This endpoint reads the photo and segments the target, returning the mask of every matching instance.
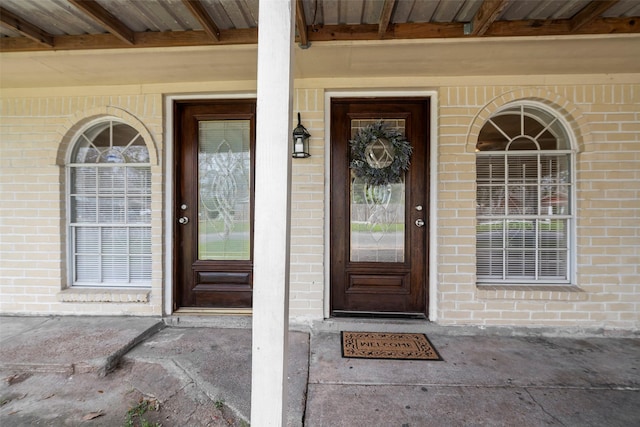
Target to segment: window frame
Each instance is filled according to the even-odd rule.
[[[145,162],[116,162],[112,163],[102,162],[76,162],[74,156],[78,149],[78,145],[91,140],[85,136],[90,131],[101,125],[106,125],[110,132],[109,136],[111,147],[117,146],[113,141],[113,125],[125,125],[137,134],[130,142],[134,141],[139,138],[144,146],[147,156],[151,156],[151,152],[142,132],[127,122],[112,116],[106,116],[88,122],[79,129],[68,148],[65,163],[65,225],[66,233],[67,269],[66,280],[68,288],[119,289],[127,288],[146,289],[151,288],[153,271],[152,240],[152,164],[150,158]],[[125,211],[121,222],[100,222],[97,217],[95,223],[77,223],[72,221],[75,213],[72,200],[74,196],[74,171],[84,167],[95,168],[97,180],[101,168],[122,167],[123,173],[124,192],[113,195],[124,198],[126,204],[131,195],[149,199],[149,215],[148,220],[140,223],[130,222]],[[126,260],[127,268],[127,281],[105,281],[102,273],[99,281],[77,281],[76,240],[75,230],[85,227],[97,228],[101,237],[103,229],[127,228],[127,246]],[[141,193],[130,193],[127,177],[127,172],[133,168],[145,169],[149,177]],[[148,252],[140,253],[132,252],[130,244],[131,228],[139,228],[149,235]],[[132,280],[130,267],[132,259],[137,257],[147,258],[149,265],[149,277],[141,280]],[[104,197],[96,180],[96,190],[95,197],[97,202]],[[98,259],[102,259],[104,247],[99,244],[99,252]],[[96,216],[100,213],[96,204]]]
[[[538,111],[537,120],[545,122],[547,115],[559,124],[566,138],[566,148],[551,150],[542,148],[536,143],[538,150],[509,150],[508,144],[503,150],[487,151],[481,151],[476,148],[475,159],[476,207],[480,206],[478,202],[479,190],[477,184],[480,179],[478,172],[478,157],[501,156],[506,167],[509,156],[537,156],[537,166],[541,166],[540,158],[550,155],[566,156],[569,170],[568,212],[562,215],[552,215],[554,219],[566,220],[567,226],[566,248],[567,252],[566,267],[566,277],[562,279],[552,279],[545,277],[536,277],[540,274],[536,271],[533,278],[518,278],[508,277],[509,266],[505,258],[502,267],[502,279],[494,277],[478,278],[478,226],[480,218],[484,220],[491,215],[480,215],[476,209],[476,285],[481,286],[501,285],[506,286],[547,286],[554,287],[572,285],[576,283],[577,247],[577,214],[578,210],[576,192],[577,183],[575,137],[567,120],[562,114],[543,103],[529,100],[517,100],[506,104],[491,114],[484,122],[476,140],[477,144],[481,133],[485,126],[497,126],[489,122],[496,117],[503,115],[508,111],[519,110],[520,120],[524,121],[524,116],[536,115],[530,110]],[[551,214],[545,215],[541,212],[542,192],[538,192],[537,201],[538,213],[531,215],[510,213],[507,207],[503,215],[495,215],[497,221],[508,221],[510,217],[517,221],[531,220],[538,224],[546,217],[552,216]],[[500,250],[506,258],[509,247],[505,241]],[[536,244],[534,249],[536,253],[536,259],[540,258],[542,246]],[[540,169],[537,169],[538,180],[535,184],[539,190],[542,185],[540,178]],[[502,178],[502,187],[507,188],[509,181],[506,175]],[[519,135],[509,139],[513,141],[518,139]],[[551,128],[551,124],[546,124],[546,128]],[[536,260],[535,267],[539,268]],[[534,140],[535,136],[530,137]],[[542,135],[541,131],[538,136]]]

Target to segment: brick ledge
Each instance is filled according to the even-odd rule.
[[[577,286],[571,285],[562,285],[564,286],[552,285],[547,286],[541,285],[532,286],[512,285],[477,285],[477,296],[479,299],[496,300],[539,300],[562,301],[583,301],[587,299],[587,293]]]
[[[103,303],[107,302],[116,303],[148,303],[151,290],[145,289],[107,289],[69,288],[59,292],[57,295],[58,300],[62,302],[71,302],[92,303],[96,302]]]

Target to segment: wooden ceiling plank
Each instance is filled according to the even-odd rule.
[[[404,24],[396,23],[391,30],[386,33],[384,38],[388,40],[430,38],[462,37],[463,23],[408,23]],[[310,34],[311,41],[346,41],[369,40],[379,40],[378,28],[378,24],[372,24],[350,25],[327,25],[320,27],[315,31]]]
[[[570,28],[572,32],[577,31],[585,25],[591,22],[600,16],[604,12],[616,4],[619,0],[599,0],[597,1],[592,1],[588,4],[570,20]]]
[[[472,21],[472,29],[470,35],[475,36],[481,36],[485,34],[489,28],[496,20],[509,2],[509,0],[484,0],[474,17]]]
[[[552,20],[548,21],[532,20],[523,20],[519,21],[495,21],[483,36],[485,37],[538,36],[560,36],[573,34],[570,31],[569,20]],[[393,29],[386,34],[385,39],[391,39],[395,40],[404,39],[456,38],[465,37],[463,33],[463,23],[397,23],[393,25]],[[377,25],[373,24],[361,25],[325,25],[310,33],[311,42],[322,41],[341,41],[374,40],[378,39]],[[599,18],[579,29],[578,34],[629,34],[640,33],[640,21],[634,17],[626,18]]]
[[[129,45],[135,44],[134,32],[118,19],[94,0],[67,0],[73,5],[79,9],[105,28],[112,34]]]
[[[570,27],[570,20],[559,20],[541,21],[537,20],[517,21],[498,21],[494,23],[485,35],[489,37],[518,36],[542,36],[557,35],[562,36],[578,34],[636,34],[640,33],[640,22],[637,17],[628,17],[624,18],[598,18],[586,24],[578,30],[572,31]]]
[[[396,1],[397,0],[385,0],[382,9],[378,26],[378,34],[379,38],[383,38],[387,32],[391,19],[392,14]]]
[[[33,24],[23,19],[9,11],[1,7],[0,8],[0,22],[9,28],[36,42],[45,46],[52,47],[54,46],[54,36]]]
[[[190,12],[199,22],[202,26],[204,30],[214,41],[219,42],[220,40],[220,30],[204,7],[200,0],[182,0],[184,4]]]
[[[138,48],[161,48],[184,47],[211,46],[213,42],[208,34],[204,30],[193,31],[143,32],[135,33],[136,45],[126,45],[119,38],[112,34],[94,34],[54,36],[54,40],[55,50],[76,50]],[[0,41],[0,52],[41,51],[52,51],[54,48],[40,44],[23,37],[2,37]],[[249,28],[247,29],[221,30],[221,38],[220,45],[256,45],[258,40],[257,28]]]
[[[302,0],[296,0],[296,27],[298,32],[299,38],[299,46],[305,49],[310,47],[308,32],[308,28],[306,22],[306,18],[305,14]]]
[[[0,52],[14,52],[37,51],[93,49],[136,48],[165,48],[189,46],[207,46],[213,43],[212,38],[204,31],[147,32],[135,33],[136,45],[128,45],[113,34],[88,34],[77,36],[66,35],[53,37],[53,47],[25,37],[0,37]],[[570,32],[570,20],[558,20],[544,21],[536,20],[514,21],[496,21],[488,30],[483,37],[540,36],[558,36],[574,34],[640,34],[640,21],[636,16],[623,18],[598,18],[585,25],[574,33]],[[395,23],[384,39],[431,39],[460,38],[465,37],[462,30],[464,23]],[[309,42],[335,41],[379,40],[377,23],[364,25],[326,25],[309,32]],[[221,30],[220,45],[248,44],[253,45],[257,44],[257,28]]]

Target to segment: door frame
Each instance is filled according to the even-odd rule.
[[[173,213],[175,204],[174,185],[175,181],[174,168],[175,153],[173,149],[174,143],[174,101],[218,100],[227,99],[257,99],[257,92],[237,92],[233,93],[197,94],[184,94],[164,95],[164,142],[163,146],[164,160],[162,164],[164,177],[164,199],[163,208],[164,214],[163,247],[164,251],[163,290],[163,315],[170,315],[174,313],[175,292],[174,287],[174,268],[173,264],[174,242],[173,236],[175,223]],[[208,311],[223,312],[223,309],[208,309]],[[234,314],[241,311],[233,309]],[[246,310],[249,314],[252,310]]]
[[[428,97],[430,101],[429,152],[429,180],[428,189],[430,196],[429,201],[429,217],[424,219],[428,221],[429,228],[428,253],[428,294],[429,298],[428,315],[428,321],[437,321],[437,277],[438,272],[437,259],[437,244],[438,238],[437,229],[437,203],[438,141],[437,137],[439,124],[437,118],[438,92],[434,90],[418,90],[414,91],[398,90],[380,90],[376,91],[368,90],[350,90],[348,91],[326,91],[324,100],[325,108],[325,146],[330,148],[331,125],[330,121],[331,113],[331,98],[355,98]],[[323,309],[325,318],[330,318],[331,291],[330,272],[330,235],[331,225],[330,204],[331,150],[327,148],[325,152],[325,199],[324,250],[324,278],[324,300]]]

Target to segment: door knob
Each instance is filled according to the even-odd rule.
[[[415,225],[418,227],[423,227],[425,224],[424,220],[420,219],[418,219],[415,221]]]
[[[179,223],[183,225],[187,224],[189,221],[190,220],[186,217],[180,217],[178,220]]]

